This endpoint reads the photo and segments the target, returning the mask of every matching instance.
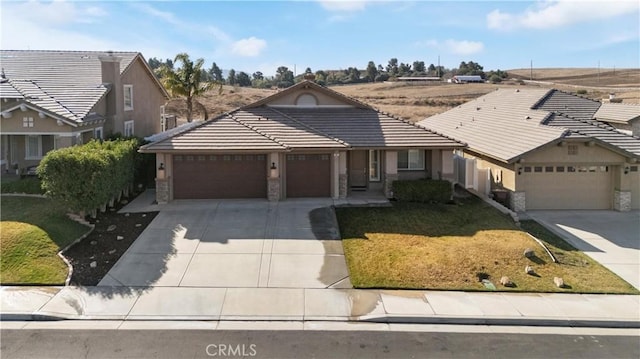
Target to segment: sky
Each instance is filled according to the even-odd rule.
[[[139,51],[147,58],[173,58],[177,53],[186,52],[192,59],[204,58],[206,69],[214,62],[221,68],[251,73],[259,71],[272,76],[279,66],[285,66],[299,74],[309,66],[313,71],[354,67],[365,69],[369,61],[385,66],[392,57],[406,63],[421,61],[445,66],[457,68],[461,61],[475,61],[487,70],[541,67],[640,68],[640,1],[547,0],[541,1],[281,1],[0,1],[0,49],[58,50]]]

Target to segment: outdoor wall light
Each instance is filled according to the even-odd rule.
[[[521,175],[522,171],[522,167],[518,167],[517,171],[518,175]]]
[[[270,177],[273,178],[277,178],[278,176],[278,171],[275,162],[272,162],[270,169]]]
[[[630,169],[630,168],[629,166],[625,166],[624,171],[624,173],[625,175],[629,173]]]
[[[165,168],[163,163],[160,163],[160,166],[158,167],[157,174],[157,178],[160,179],[164,179],[165,177]]]

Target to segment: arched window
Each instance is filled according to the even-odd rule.
[[[296,99],[296,106],[310,107],[314,107],[318,105],[318,102],[315,96],[311,94],[306,93],[301,95]]]

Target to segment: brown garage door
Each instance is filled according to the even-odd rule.
[[[286,193],[287,197],[331,197],[331,163],[329,154],[288,154],[286,164]]]
[[[266,155],[174,155],[173,159],[174,189],[174,199],[180,199],[242,198],[265,198],[267,193],[266,160]]]
[[[609,166],[575,166],[553,165],[538,165],[524,166],[520,179],[524,185],[526,209],[530,210],[537,209],[610,209],[612,198],[612,178]]]

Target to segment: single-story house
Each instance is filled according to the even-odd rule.
[[[156,184],[157,202],[162,203],[177,199],[224,198],[266,198],[274,200],[296,197],[323,197],[344,198],[354,191],[374,191],[391,196],[391,183],[396,179],[438,178],[453,179],[453,150],[465,148],[465,144],[377,110],[363,103],[310,81],[305,80],[273,95],[142,147],[140,152],[156,154],[158,169]]]
[[[2,68],[0,75],[1,136],[0,159],[3,170],[14,169],[21,173],[27,168],[38,164],[44,155],[51,150],[83,143],[93,138],[102,138],[117,133],[127,136],[145,136],[162,131],[163,106],[169,98],[167,93],[152,72],[142,54],[135,52],[40,51],[24,50],[0,50],[0,61]]]
[[[456,151],[456,167],[457,181],[484,194],[508,195],[508,203],[513,210],[520,211],[539,209],[615,209],[621,211],[640,208],[640,175],[638,163],[640,156],[640,138],[623,133],[611,126],[593,118],[601,106],[600,102],[557,90],[537,89],[503,88],[478,98],[441,114],[436,115],[419,122],[420,126],[468,143],[468,148]]]
[[[452,77],[452,82],[460,84],[465,83],[484,83],[485,81],[481,76],[477,75],[456,75]]]

